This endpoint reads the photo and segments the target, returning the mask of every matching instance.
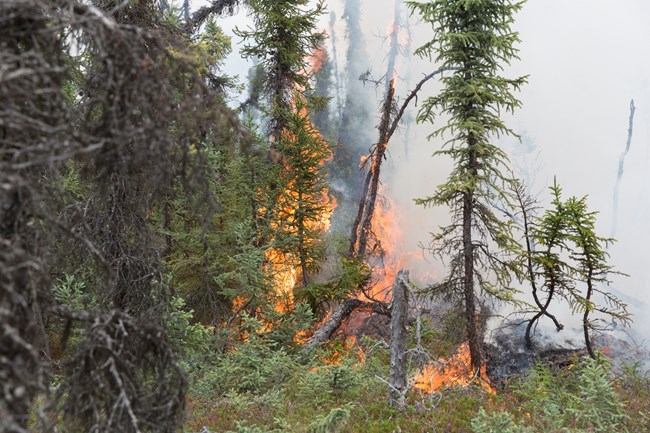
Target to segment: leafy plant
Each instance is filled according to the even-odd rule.
[[[170,303],[167,315],[166,325],[169,333],[169,343],[177,352],[186,359],[199,361],[205,357],[209,350],[211,338],[214,330],[212,326],[208,326],[194,321],[194,311],[191,309],[186,309],[186,304],[184,299],[180,297],[173,297]]]

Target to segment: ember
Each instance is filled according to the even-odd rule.
[[[415,381],[414,388],[418,389],[427,393],[431,393],[445,387],[467,386],[475,382],[490,393],[496,393],[486,373],[486,365],[483,365],[478,373],[472,370],[471,365],[469,344],[466,342],[459,347],[454,355],[447,359],[439,359],[436,364],[428,364],[421,370]]]

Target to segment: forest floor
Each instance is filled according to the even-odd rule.
[[[275,348],[271,342],[253,339],[223,357],[214,368],[196,372],[188,401],[188,419],[185,432],[210,432],[271,433],[362,432],[366,433],[421,432],[529,433],[534,432],[650,432],[650,381],[639,363],[624,363],[616,367],[604,357],[596,362],[574,355],[570,362],[558,363],[540,361],[531,369],[495,386],[490,390],[476,381],[467,386],[443,386],[431,393],[415,386],[408,392],[404,410],[398,411],[388,404],[389,351],[385,341],[365,337],[332,340],[315,355],[306,356],[298,348],[293,352]],[[430,326],[425,326],[421,342],[433,360],[453,356],[462,339],[452,319]],[[411,359],[411,383],[415,383],[422,359],[415,355]],[[410,348],[416,344],[411,334]]]

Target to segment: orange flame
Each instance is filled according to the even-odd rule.
[[[431,393],[444,387],[467,386],[475,381],[483,388],[494,395],[495,391],[487,375],[485,363],[481,368],[477,376],[471,367],[471,361],[469,344],[466,342],[459,347],[454,355],[447,359],[439,359],[436,365],[429,364],[422,368],[415,381],[414,388],[418,389],[424,392]]]
[[[380,185],[378,196],[382,198],[378,199],[372,221],[372,226],[375,237],[375,244],[372,248],[370,261],[373,266],[372,287],[369,291],[369,297],[388,302],[391,296],[390,290],[398,273],[404,266],[407,259],[416,257],[417,253],[411,253],[404,250],[403,245],[403,234],[399,221],[402,220],[401,209],[384,195],[384,187]]]
[[[275,248],[271,248],[265,254],[276,297],[275,307],[276,311],[282,313],[292,311],[294,306],[294,289],[301,274],[299,267],[300,260],[292,254],[284,252]],[[289,182],[284,192],[279,198],[277,205],[283,212],[283,222],[272,223],[272,227],[277,230],[284,224],[289,227],[297,233],[296,212],[294,205],[299,199],[299,194],[295,187],[295,182]],[[322,192],[320,200],[321,210],[316,220],[307,220],[305,224],[308,231],[324,233],[329,230],[331,217],[337,205],[335,198],[329,195],[329,189],[325,188]],[[310,130],[312,134],[322,140],[324,146],[328,145],[317,130],[310,122]],[[306,107],[300,108],[299,114],[308,120],[308,111]],[[326,159],[320,162],[321,166],[334,157],[331,151]],[[285,131],[286,138],[291,139],[295,138]]]
[[[319,45],[312,55],[309,56],[308,61],[309,68],[308,69],[308,76],[312,76],[318,73],[321,69],[327,60],[328,55],[326,50],[323,45]]]
[[[400,28],[397,35],[398,43],[402,49],[407,50],[410,45],[410,36],[409,32]]]
[[[388,24],[387,29],[387,39],[390,39],[394,37],[398,45],[403,49],[407,49],[410,44],[410,36],[408,31],[401,27],[393,20]]]

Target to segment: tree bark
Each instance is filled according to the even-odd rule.
[[[472,368],[476,370],[480,369],[483,363],[481,336],[478,328],[474,289],[474,257],[473,232],[472,222],[474,211],[474,187],[470,186],[463,194],[463,230],[462,234],[463,242],[464,274],[464,288],[465,318]],[[478,158],[476,148],[476,139],[470,135],[467,142],[468,150],[468,170],[474,179],[478,172]]]
[[[401,411],[405,408],[405,394],[407,390],[407,379],[406,360],[407,344],[408,298],[408,278],[409,274],[407,270],[400,270],[395,280],[392,290],[390,360],[389,404]]]
[[[332,312],[330,317],[313,335],[304,345],[303,348],[307,351],[311,351],[321,344],[328,340],[332,335],[341,325],[344,320],[357,308],[365,304],[363,301],[356,299],[349,299],[344,302]]]
[[[389,138],[388,133],[390,126],[390,116],[393,104],[395,87],[395,80],[391,79],[388,92],[384,101],[382,112],[382,118],[379,127],[379,138],[374,151],[370,156],[370,168],[364,186],[364,194],[361,198],[359,204],[358,214],[352,229],[351,238],[350,251],[354,251],[353,257],[364,258],[366,251],[368,236],[372,229],[372,223],[378,190],[380,172],[382,163],[388,143]]]

